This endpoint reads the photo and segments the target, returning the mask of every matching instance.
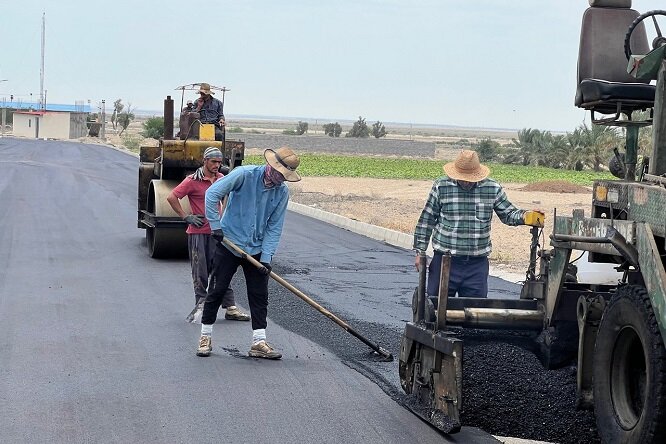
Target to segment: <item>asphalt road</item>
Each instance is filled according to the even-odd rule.
[[[0,441],[34,443],[147,442],[164,443],[189,442],[313,443],[364,442],[368,443],[435,442],[481,443],[494,441],[478,429],[467,429],[449,440],[402,408],[396,386],[396,363],[377,362],[366,347],[286,291],[272,284],[268,333],[270,341],[285,355],[282,361],[263,361],[246,357],[252,335],[249,323],[218,321],[213,332],[213,356],[199,359],[194,355],[200,327],[184,322],[193,300],[187,260],[151,260],[146,253],[142,230],[136,229],[137,159],[107,147],[65,142],[1,138],[0,143],[0,409]],[[300,216],[289,214],[281,247],[275,259],[275,270],[390,350],[396,350],[400,324],[410,316],[409,302],[415,278],[409,253]],[[239,306],[248,307],[242,281],[234,281]]]

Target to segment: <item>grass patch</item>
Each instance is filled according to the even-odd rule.
[[[303,176],[365,177],[372,178],[427,180],[432,180],[443,175],[442,167],[444,162],[435,160],[383,158],[356,156],[322,155],[305,153],[300,155],[301,161],[298,171]],[[574,171],[531,166],[510,165],[490,163],[486,165],[491,169],[491,177],[500,182],[529,183],[551,180],[563,180],[576,184],[590,186],[595,179],[610,179],[614,177],[607,172]],[[251,155],[245,157],[245,164],[259,165],[265,163],[263,155]]]

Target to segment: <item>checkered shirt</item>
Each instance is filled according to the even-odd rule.
[[[503,223],[512,226],[524,224],[523,217],[525,210],[518,209],[508,199],[500,184],[492,179],[485,179],[479,182],[471,190],[465,190],[458,186],[456,181],[446,177],[435,180],[415,229],[413,249],[423,251],[427,249],[431,236],[434,250],[442,253],[449,252],[455,256],[488,256],[492,249],[490,234],[493,210]]]

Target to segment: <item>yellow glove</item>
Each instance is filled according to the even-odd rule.
[[[525,212],[523,217],[525,225],[528,225],[538,227],[544,227],[545,215],[542,211],[530,210]]]

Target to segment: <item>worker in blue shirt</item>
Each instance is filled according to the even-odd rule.
[[[266,342],[266,323],[268,300],[268,284],[272,258],[277,248],[281,235],[289,197],[289,190],[285,182],[299,182],[300,177],[296,170],[300,162],[298,157],[289,147],[282,147],[276,150],[268,149],[263,153],[267,164],[260,166],[242,166],[234,168],[229,174],[213,183],[206,192],[205,204],[206,216],[211,226],[211,236],[219,242],[214,258],[214,267],[203,311],[201,335],[197,352],[197,356],[209,356],[212,350],[212,331],[223,296],[239,266],[243,268],[251,314],[253,337],[249,356],[270,359],[280,359],[282,355]],[[224,236],[262,264],[261,268],[256,267],[223,244]],[[220,203],[228,194],[226,206],[221,220],[219,215]]]

